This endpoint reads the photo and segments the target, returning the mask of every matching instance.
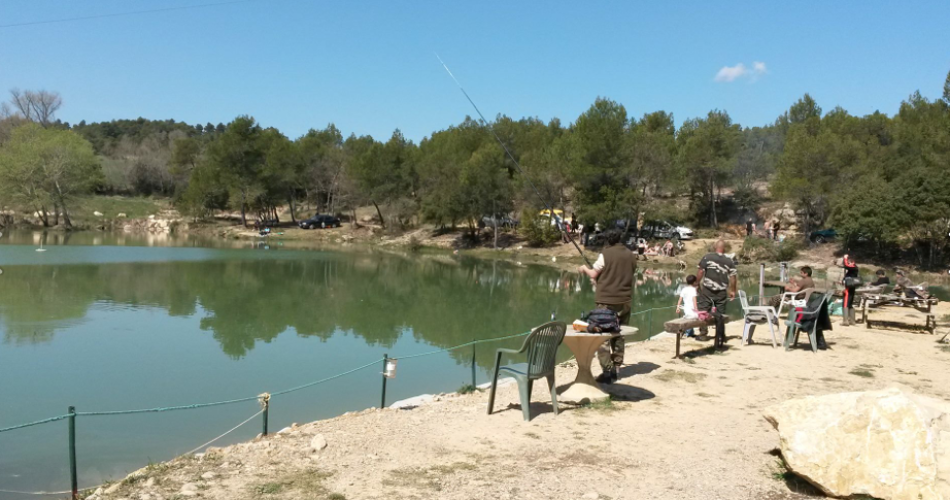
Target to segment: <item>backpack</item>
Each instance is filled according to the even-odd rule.
[[[588,313],[587,318],[588,325],[587,330],[590,333],[619,333],[620,329],[619,318],[616,312],[605,308],[599,308],[593,310]]]

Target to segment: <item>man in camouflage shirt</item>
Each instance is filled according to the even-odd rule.
[[[735,262],[724,254],[725,250],[725,244],[724,240],[718,240],[714,245],[715,252],[706,254],[701,260],[698,266],[697,278],[700,283],[697,305],[699,310],[712,314],[715,320],[716,335],[714,344],[718,349],[725,346],[725,326],[723,316],[727,301],[735,298],[737,286],[737,273]]]

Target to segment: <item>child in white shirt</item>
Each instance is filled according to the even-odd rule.
[[[697,279],[695,275],[689,275],[686,279],[686,284],[679,293],[679,297],[676,309],[677,314],[682,311],[683,317],[692,319],[698,317],[697,310],[698,310],[696,300],[697,294],[696,283]],[[683,337],[690,337],[695,336],[692,328],[684,332]]]

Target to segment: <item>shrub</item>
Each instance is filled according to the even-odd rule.
[[[415,253],[419,252],[422,248],[422,244],[420,240],[414,235],[409,237],[407,246],[410,252]]]
[[[561,237],[559,229],[551,223],[549,218],[545,217],[539,216],[535,210],[529,208],[524,211],[522,217],[522,222],[520,228],[521,235],[527,240],[529,246],[536,247],[540,247],[549,246],[559,241]]]
[[[753,236],[745,239],[742,248],[738,253],[739,260],[744,263],[783,262],[794,260],[802,249],[803,245],[798,239],[786,239],[785,241],[778,243],[772,240]]]
[[[785,262],[794,260],[798,256],[799,252],[803,249],[803,245],[800,240],[788,238],[777,245],[776,259],[780,262]]]

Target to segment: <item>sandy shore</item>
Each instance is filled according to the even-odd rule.
[[[834,331],[826,334],[832,349],[814,354],[803,346],[790,352],[771,346],[767,329],[756,333],[757,344],[739,348],[740,322],[728,324],[729,348],[721,354],[710,351],[711,342],[685,341],[686,360],[671,360],[674,339],[667,337],[629,345],[621,380],[611,388],[612,402],[585,407],[564,404],[556,417],[540,384],[535,387],[532,408],[537,417],[524,423],[514,385],[500,387],[494,415],[486,415],[487,392],[447,396],[413,409],[368,410],[299,426],[266,438],[150,466],[92,498],[154,500],[192,497],[214,499],[600,499],[805,499],[813,491],[798,479],[784,477],[776,454],[778,435],[762,418],[763,407],[804,395],[877,389],[900,383],[924,394],[950,400],[950,388],[944,383],[950,347],[936,342],[945,332],[935,335],[839,326],[836,317]],[[575,365],[570,361],[558,367],[558,385],[573,381]],[[886,313],[912,321],[923,317],[910,309]],[[950,311],[943,303],[933,311],[939,319]]]

